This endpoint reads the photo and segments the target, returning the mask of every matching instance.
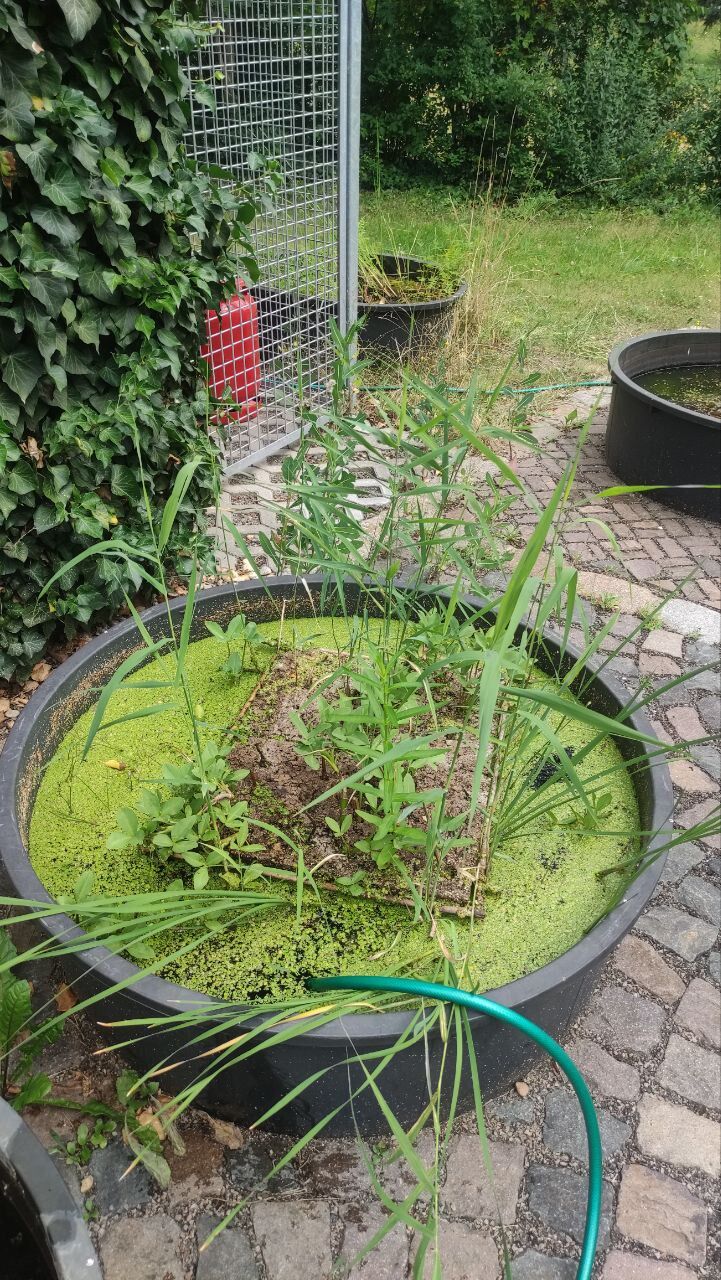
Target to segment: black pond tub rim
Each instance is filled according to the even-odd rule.
[[[676,337],[681,338],[716,337],[719,341],[719,354],[721,354],[721,331],[709,328],[687,328],[675,330],[653,331],[624,340],[614,346],[608,358],[608,366],[612,381],[620,383],[635,397],[645,403],[672,410],[675,416],[698,425],[721,431],[721,419],[698,410],[680,404],[676,401],[660,396],[644,387],[622,368],[623,355],[632,350],[662,340]],[[666,364],[651,361],[637,376],[662,370],[708,364],[709,360],[699,361],[688,361],[685,366],[680,362]]]
[[[50,1156],[29,1127],[7,1102],[0,1098],[0,1195],[6,1194],[13,1209],[37,1245],[52,1276],[58,1280],[91,1280],[96,1276],[101,1280],[100,1267],[80,1210]]]
[[[468,288],[468,281],[461,279],[456,289],[450,294],[426,301],[396,300],[385,302],[366,302],[359,298],[358,305],[359,314],[379,317],[400,312],[413,314],[428,315],[448,309],[464,297]],[[404,273],[413,279],[412,273],[397,269],[401,264],[405,264],[417,276],[420,272],[439,270],[432,262],[404,255],[388,254],[377,254],[377,258],[387,275],[401,277]],[[396,264],[396,270],[392,271],[392,264]]]
[[[672,783],[665,759],[644,743],[632,743],[634,751],[643,753],[644,762],[630,773],[650,836],[644,856],[657,854],[630,883],[621,901],[566,952],[534,971],[484,994],[509,1008],[519,1008],[563,985],[573,976],[600,962],[630,929],[654,892],[665,861],[663,828],[669,825],[673,807]],[[22,836],[17,802],[26,763],[36,745],[35,726],[48,714],[68,680],[89,674],[99,658],[114,650],[118,662],[140,643],[135,622],[129,618],[89,641],[51,673],[47,680],[34,692],[12,728],[0,757],[0,872],[17,898],[48,903],[54,902],[33,869]],[[202,1007],[212,1010],[214,999],[151,974],[134,981],[139,969],[129,961],[97,946],[77,954],[73,961],[108,985],[131,984],[122,995],[140,1004],[163,1008],[172,1013]],[[293,1046],[321,1049],[347,1046],[352,1039],[354,1050],[372,1050],[391,1043],[408,1027],[412,1013],[400,1011],[346,1015],[294,1037]],[[229,617],[228,609],[238,610],[238,596],[295,599],[302,606],[309,601],[298,580],[290,577],[271,577],[207,588],[197,594],[193,638],[197,638],[207,617]],[[603,674],[591,683],[612,711],[626,706],[630,695],[616,680]],[[38,922],[46,934],[55,937],[82,937],[82,930],[60,912]],[[165,603],[146,610],[141,617],[152,634],[160,635],[168,616]],[[633,710],[625,722],[653,739],[652,724],[643,710]],[[546,645],[558,655],[560,641],[546,629]],[[467,595],[458,605],[475,608],[487,603]],[[565,647],[569,665],[580,655],[571,642]],[[323,579],[309,576],[301,582],[318,591]],[[186,605],[184,596],[170,603],[178,617]],[[244,1025],[261,1026],[263,1012],[244,1021]],[[469,1013],[470,1025],[487,1022],[485,1015]],[[618,738],[619,749],[629,740]]]

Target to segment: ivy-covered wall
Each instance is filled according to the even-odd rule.
[[[137,584],[113,558],[91,557],[38,600],[42,587],[57,569],[93,541],[113,533],[138,546],[148,542],[140,472],[153,509],[161,506],[181,463],[200,453],[205,458],[184,501],[167,554],[179,569],[203,540],[203,509],[211,502],[217,450],[208,435],[198,346],[205,308],[216,301],[239,265],[230,253],[235,238],[245,274],[257,274],[244,227],[255,211],[246,193],[224,190],[187,162],[182,147],[188,85],[179,68],[179,56],[203,38],[199,0],[172,5],[166,0],[6,0],[0,6],[0,500],[0,678],[23,676],[61,624],[66,631],[109,614]]]

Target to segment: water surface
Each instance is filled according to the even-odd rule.
[[[635,381],[646,389],[654,394],[684,407],[721,419],[721,364],[709,364],[705,365],[683,366],[660,369],[638,376]]]

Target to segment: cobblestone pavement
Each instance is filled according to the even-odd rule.
[[[604,1211],[596,1274],[603,1280],[709,1280],[721,1274],[721,1239],[716,1211],[721,1144],[719,884],[721,848],[717,839],[699,844],[683,843],[670,854],[660,886],[648,910],[610,959],[594,995],[566,1044],[592,1088],[598,1106],[605,1154]],[[299,1275],[324,1280],[340,1258],[352,1259],[383,1219],[359,1150],[353,1142],[316,1142],[199,1257],[198,1242],[285,1149],[281,1140],[246,1133],[196,1112],[185,1125],[186,1155],[175,1158],[172,1186],[160,1193],[139,1169],[119,1182],[128,1159],[117,1143],[94,1155],[87,1173],[100,1218],[94,1229],[107,1280],[291,1280]],[[632,630],[636,614],[691,573],[697,574],[662,615],[662,626],[648,631],[612,665],[622,680],[658,682],[718,658],[720,557],[718,529],[633,495],[614,502],[613,526],[620,542],[621,560],[609,556],[595,525],[580,525],[566,535],[567,548],[582,569],[582,585],[597,620],[613,595],[624,608],[605,647]],[[584,1220],[585,1162],[583,1131],[574,1098],[550,1064],[531,1071],[519,1088],[487,1105],[487,1124],[513,1280],[572,1280]],[[501,1236],[470,1119],[460,1121],[449,1153],[441,1195],[444,1280],[493,1280],[501,1275]],[[719,674],[707,671],[663,695],[655,715],[658,734],[677,743],[721,729]],[[516,453],[515,463],[540,497],[549,492],[576,439],[575,427],[565,425],[566,414],[586,411],[592,396],[581,391],[535,425],[546,454]],[[672,763],[679,829],[689,827],[714,803],[721,774],[721,757],[709,746],[698,746]],[[47,1065],[60,1090],[81,1098],[110,1087],[110,1079],[88,1058],[87,1030],[73,1032],[50,1051]],[[414,1244],[399,1226],[350,1274],[354,1280],[401,1280],[409,1275]],[[614,481],[602,458],[603,406],[585,448],[579,475],[580,491],[589,496]],[[67,1133],[74,1122],[65,1114],[36,1111],[30,1122],[48,1143],[51,1127]],[[228,485],[227,506],[238,511],[253,506],[253,485],[247,478]],[[373,1148],[384,1182],[396,1198],[407,1184],[401,1166],[383,1164],[380,1149]],[[609,518],[608,505],[590,503],[585,514]],[[64,1170],[79,1196],[78,1176]]]

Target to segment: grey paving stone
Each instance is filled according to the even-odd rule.
[[[501,1271],[498,1250],[492,1238],[486,1234],[476,1230],[464,1223],[453,1223],[441,1220],[439,1228],[439,1249],[443,1280],[500,1280]],[[432,1247],[425,1256],[424,1276],[431,1276],[435,1257]],[[399,1280],[399,1275],[394,1275],[391,1280]]]
[[[694,1280],[695,1273],[682,1264],[666,1262],[634,1254],[613,1250],[608,1254],[601,1276],[601,1280]]]
[[[530,1210],[539,1216],[546,1226],[553,1230],[569,1235],[578,1243],[582,1241],[586,1215],[587,1177],[567,1168],[548,1168],[538,1165],[530,1167],[527,1180]],[[613,1197],[610,1185],[604,1181],[603,1186],[601,1220],[599,1235],[599,1249],[605,1249],[609,1243],[613,1206]]]
[[[87,1170],[94,1180],[92,1192],[97,1207],[102,1215],[120,1213],[146,1206],[157,1190],[156,1185],[142,1166],[137,1166],[124,1177],[133,1159],[132,1154],[120,1140],[113,1140],[106,1148],[93,1152]]]
[[[593,996],[583,1023],[583,1029],[591,1035],[609,1045],[646,1055],[659,1046],[662,1041],[665,1018],[664,1010],[648,998],[616,986],[608,986],[597,991]]]
[[[654,905],[643,914],[637,923],[636,928],[656,941],[672,950],[683,959],[690,962],[695,960],[704,952],[710,949],[716,938],[717,934],[713,926],[671,906],[663,905]]]
[[[717,734],[721,733],[721,697],[711,694],[700,699],[697,705],[697,708],[704,724],[710,733]]]
[[[162,1214],[140,1218],[122,1218],[107,1227],[101,1239],[100,1249],[104,1280],[184,1280],[184,1269],[180,1256],[181,1232],[179,1226],[167,1215]]]
[[[721,923],[721,889],[698,876],[687,875],[679,887],[678,896],[681,902],[695,915],[700,917],[718,927]]]
[[[660,879],[661,884],[677,884],[704,859],[705,852],[697,843],[687,842],[676,846],[668,851],[665,864]]]
[[[650,993],[665,1002],[675,1004],[683,994],[685,987],[683,980],[648,942],[630,934],[625,937],[614,952],[614,963],[618,969]]]
[[[709,975],[716,984],[721,984],[721,952],[717,951],[713,951],[709,954],[708,961],[708,967]]]
[[[721,1124],[706,1117],[699,1116],[686,1107],[670,1103],[663,1099],[647,1094],[642,1097],[639,1106],[638,1145],[645,1154],[656,1157],[666,1163],[698,1170],[715,1178],[721,1173]]]
[[[582,1072],[589,1086],[594,1093],[624,1101],[635,1101],[640,1093],[640,1075],[637,1069],[630,1065],[620,1062],[594,1042],[583,1038],[575,1038],[567,1047],[568,1052]]]
[[[499,1215],[503,1225],[512,1225],[515,1219],[519,1189],[524,1169],[524,1147],[517,1143],[489,1142],[492,1175],[489,1179],[478,1136],[462,1133],[452,1140],[449,1151],[445,1184],[441,1193],[442,1211],[455,1217],[482,1218],[498,1221]]]
[[[683,638],[680,634],[659,629],[648,633],[642,645],[642,649],[654,653],[681,658],[683,654]]]
[[[512,1260],[511,1269],[513,1280],[575,1280],[577,1266],[574,1261],[541,1254],[532,1249],[520,1255]]]
[[[715,638],[707,640],[705,635],[696,640],[689,640],[686,652],[691,667],[707,667],[709,662],[718,663],[718,642]]]
[[[583,1163],[587,1164],[587,1144],[585,1127],[581,1110],[575,1094],[563,1089],[554,1089],[547,1095],[543,1138],[544,1143],[553,1151],[570,1154]],[[613,1157],[623,1146],[632,1130],[629,1124],[616,1118],[604,1109],[597,1109],[604,1158]]]
[[[387,1193],[395,1200],[403,1200],[418,1181],[410,1165],[403,1156],[391,1160],[390,1153],[381,1157],[377,1164],[377,1171],[379,1179]],[[432,1167],[436,1159],[436,1149],[434,1136],[431,1129],[425,1128],[418,1136],[413,1144],[416,1154],[427,1170]]]
[[[240,1192],[247,1193],[260,1186],[284,1153],[285,1147],[264,1136],[255,1136],[242,1148],[235,1150],[226,1150],[225,1157],[226,1174],[233,1187]],[[298,1179],[296,1171],[292,1165],[286,1165],[268,1181],[267,1188],[272,1191],[289,1191],[298,1188]]]
[[[674,1033],[670,1038],[665,1055],[657,1073],[659,1084],[686,1100],[711,1109],[718,1109],[721,1096],[721,1061],[716,1053],[689,1042]]]
[[[343,1141],[313,1142],[304,1150],[302,1177],[311,1198],[321,1198],[333,1196],[345,1199],[356,1199],[366,1195],[373,1189],[360,1149],[353,1140]]]
[[[169,1194],[171,1205],[181,1205],[194,1204],[203,1199],[223,1197],[225,1190],[222,1175],[223,1148],[211,1139],[206,1129],[201,1130],[191,1129],[183,1134],[185,1150],[182,1156],[168,1152],[171,1171]]]
[[[633,1164],[625,1169],[622,1176],[616,1224],[620,1232],[636,1242],[698,1267],[704,1263],[706,1254],[707,1212],[703,1203],[678,1181],[641,1165]]]
[[[409,1244],[406,1231],[402,1224],[396,1224],[373,1250],[355,1265],[351,1265],[361,1250],[373,1237],[384,1222],[384,1217],[375,1205],[371,1210],[354,1204],[343,1206],[340,1211],[343,1228],[341,1255],[336,1265],[338,1276],[348,1280],[397,1280],[406,1274],[409,1255]]]
[[[199,1255],[194,1280],[261,1280],[260,1270],[252,1243],[243,1229],[233,1223],[228,1227]],[[198,1249],[222,1219],[212,1215],[201,1215],[196,1230]]]
[[[687,642],[687,655],[689,662],[692,667],[702,666],[710,664],[718,664],[719,658],[718,642],[701,639],[692,639]]]
[[[721,994],[714,985],[696,977],[690,984],[676,1011],[674,1020],[682,1027],[689,1031],[704,1043],[716,1049],[721,1048]]]
[[[276,1201],[258,1201],[251,1206],[253,1226],[263,1257],[269,1280],[296,1280],[300,1270],[306,1271],[312,1262],[314,1280],[330,1280],[332,1269],[330,1237],[330,1209],[328,1204],[320,1201],[300,1200]]]
[[[676,825],[680,828],[690,831],[696,824],[704,822],[712,816],[717,807],[716,797],[710,796],[699,801],[690,808],[678,813],[676,817]],[[699,837],[699,841],[706,849],[721,853],[721,832],[716,831]]]
[[[721,752],[715,744],[711,743],[693,745],[690,750],[692,758],[708,774],[717,781],[721,781]]]
[[[513,1092],[504,1095],[487,1103],[485,1109],[487,1116],[499,1119],[507,1124],[529,1124],[533,1122],[535,1115],[535,1107],[533,1098],[529,1095],[522,1097]]]

